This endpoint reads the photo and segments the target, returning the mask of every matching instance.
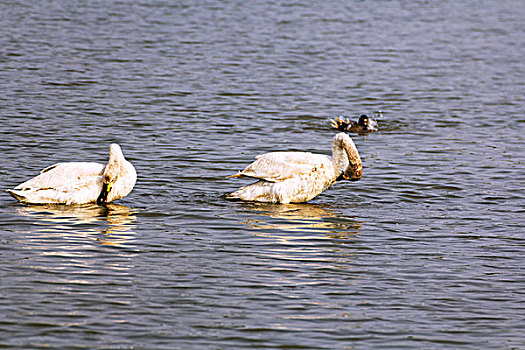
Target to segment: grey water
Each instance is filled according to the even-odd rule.
[[[525,2],[519,0],[483,1],[144,1],[7,1],[0,2],[0,267],[0,348],[16,349],[525,349],[525,25]],[[256,155],[275,150],[299,150],[329,154],[335,130],[330,128],[330,118],[341,115],[353,118],[382,110],[378,133],[352,136],[363,159],[364,174],[360,182],[341,181],[307,204],[281,205],[228,201],[223,196],[251,180],[226,178],[251,162]],[[111,142],[117,142],[138,171],[138,182],[130,196],[107,206],[21,205],[4,192],[61,160],[105,162]]]

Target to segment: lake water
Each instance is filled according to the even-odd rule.
[[[18,349],[504,349],[525,349],[525,61],[525,2],[518,0],[488,1],[312,1],[308,2],[242,1],[13,1],[0,2],[0,151],[3,159],[0,173],[0,348]],[[338,183],[307,204],[281,205],[226,201],[223,196],[251,180],[224,178],[249,164],[256,155],[275,150],[303,150],[330,155],[330,118],[342,114],[353,118],[382,109],[378,133],[352,136],[363,159],[364,173],[361,181]],[[45,167],[59,161],[106,161],[109,143],[117,141],[138,172],[138,184],[129,196],[109,206],[20,206],[4,191],[34,176]]]

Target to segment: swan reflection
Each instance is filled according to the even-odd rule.
[[[252,214],[244,223],[253,229],[263,231],[274,234],[278,231],[290,232],[295,234],[299,232],[304,233],[300,236],[304,239],[306,234],[314,235],[318,239],[321,232],[325,238],[347,238],[354,237],[360,232],[362,227],[361,223],[345,218],[341,217],[341,214],[334,210],[314,204],[289,204],[285,205],[264,203],[246,203],[242,206]]]
[[[314,204],[283,204],[243,203],[243,215],[248,217],[242,222],[251,229],[253,235],[261,239],[257,241],[254,254],[264,259],[271,259],[271,267],[286,271],[298,271],[299,267],[309,266],[312,270],[330,268],[347,270],[356,258],[354,247],[358,236],[362,229],[362,223],[346,217],[339,211],[326,206]],[[280,274],[278,279],[271,283],[297,285],[304,283],[311,283],[311,279],[296,279],[294,274],[292,278],[284,278]]]
[[[136,219],[135,211],[124,205],[110,203],[105,206],[100,206],[92,204],[74,206],[58,205],[54,204],[22,206],[17,209],[17,213],[30,219],[33,223],[29,232],[38,234],[51,236],[56,235],[74,237],[94,237],[100,244],[115,245],[129,244],[135,239],[134,231]]]

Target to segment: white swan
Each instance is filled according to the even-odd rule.
[[[134,166],[126,160],[118,144],[111,144],[109,150],[109,158],[106,165],[88,162],[78,162],[58,163],[46,168],[37,176],[17,186],[12,190],[7,190],[14,198],[23,203],[42,204],[46,203],[67,204],[81,204],[95,202],[99,204],[108,203],[124,197],[130,193],[136,182],[137,176]]]
[[[243,187],[236,191],[227,195],[226,198],[250,201],[281,203],[296,203],[305,202],[312,199],[338,180],[345,179],[356,181],[362,177],[362,163],[358,152],[352,139],[346,133],[339,133],[333,138],[332,147],[332,157],[306,152],[272,152],[257,156],[255,161],[238,173],[228,177],[239,177],[243,176],[256,178],[261,180],[253,184]]]

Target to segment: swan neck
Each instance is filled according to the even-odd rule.
[[[351,138],[347,134],[340,133],[334,138],[333,147],[333,154],[332,159],[336,177],[342,176],[344,178],[354,181],[359,180],[362,175],[362,163],[357,149]]]
[[[335,142],[333,143],[332,152],[332,161],[335,172],[335,176],[339,177],[345,170],[348,167],[349,163],[348,157],[343,147],[342,146],[341,142]]]
[[[114,182],[119,176],[124,168],[124,164],[126,161],[122,152],[119,146],[115,144],[111,144],[109,152],[109,158],[104,170],[103,175],[103,182],[106,183]]]

